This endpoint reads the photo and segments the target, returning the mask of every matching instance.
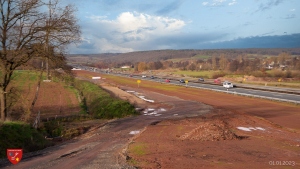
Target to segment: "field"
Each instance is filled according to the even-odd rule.
[[[203,59],[205,61],[212,56],[204,55],[199,55],[199,54],[195,56],[190,58],[184,58],[170,59],[166,61],[169,61],[178,62],[182,61],[193,60]]]
[[[71,115],[77,114],[81,109],[79,105],[78,95],[76,90],[72,87],[60,82],[55,78],[53,78],[53,82],[42,82],[40,88],[38,98],[34,107],[32,114],[35,117],[39,111],[41,114],[41,118],[45,118],[49,117]],[[38,73],[31,71],[15,71],[12,77],[12,82],[9,88],[14,88],[13,92],[8,96],[10,96],[8,102],[12,105],[9,109],[12,114],[12,119],[19,120],[25,117],[21,114],[28,110],[34,98],[36,90],[38,78]],[[46,79],[44,75],[42,79]]]

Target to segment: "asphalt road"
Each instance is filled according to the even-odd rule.
[[[178,80],[171,80],[177,78],[169,78],[171,79],[169,83],[170,84],[187,86],[188,87],[200,87],[206,89],[212,90],[213,89],[220,91],[232,93],[232,92],[237,93],[252,95],[254,95],[257,97],[267,97],[267,98],[272,100],[273,97],[275,99],[273,100],[280,99],[284,99],[293,102],[293,101],[300,102],[300,95],[291,94],[275,92],[259,90],[252,89],[236,88],[226,89],[222,86],[218,85],[214,85],[199,83],[188,82],[187,84],[179,82],[179,78]],[[121,76],[125,77],[138,79],[142,80],[146,80],[158,82],[165,82],[165,78],[160,78],[156,77],[152,80],[148,75],[146,78],[142,78],[141,74],[140,76],[133,75],[133,77],[128,77],[128,74],[116,73],[108,73],[111,75]],[[87,72],[88,71],[107,74],[106,73],[105,71],[95,70],[89,70],[87,67],[83,66],[78,66],[72,65],[75,67],[83,69],[83,68],[87,68]],[[285,88],[280,88],[283,89]]]

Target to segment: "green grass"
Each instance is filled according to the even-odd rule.
[[[244,75],[225,75],[224,77],[234,78],[239,77],[244,77]]]
[[[201,59],[206,60],[212,56],[204,55],[197,55],[191,58],[192,59]]]
[[[138,114],[135,110],[134,106],[132,106],[129,102],[117,99],[110,96],[110,94],[103,90],[98,86],[92,83],[85,81],[79,80],[75,80],[74,85],[82,92],[86,99],[86,105],[88,106],[90,113],[94,116],[98,118],[108,119],[119,118],[125,117],[129,115],[133,115]]]
[[[145,155],[149,153],[149,151],[145,149],[148,147],[147,143],[143,142],[137,142],[139,143],[132,144],[129,148],[129,152],[133,153],[134,155],[138,155],[142,156],[140,155]]]
[[[48,141],[39,133],[34,129],[27,124],[22,122],[0,122],[0,158],[7,158],[7,149],[23,149],[23,153],[27,153],[32,151],[36,151],[52,145],[52,143]]]
[[[206,60],[212,56],[204,55],[196,55],[196,56],[189,58],[183,58],[169,59],[167,61],[179,62],[182,61],[192,60],[201,59]]]
[[[167,73],[180,74],[196,77],[198,77],[211,78],[213,74],[218,72],[220,71],[175,71],[171,72],[165,72]]]

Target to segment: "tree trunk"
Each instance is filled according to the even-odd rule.
[[[38,83],[36,91],[35,97],[31,105],[30,111],[32,112],[37,99],[38,98],[39,90],[42,78],[43,70],[44,72],[43,65],[43,61],[42,63],[42,68],[39,79],[38,78]]]
[[[1,104],[0,102],[1,106],[1,121],[5,121],[7,116],[6,103],[6,94],[4,90],[3,89],[2,87],[0,90],[0,100]]]

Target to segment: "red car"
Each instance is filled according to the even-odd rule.
[[[129,75],[129,77],[132,77],[132,75]]]
[[[216,79],[215,78],[214,83],[221,83],[221,80],[220,79]]]
[[[168,79],[166,79],[165,82],[170,82],[170,80]]]

